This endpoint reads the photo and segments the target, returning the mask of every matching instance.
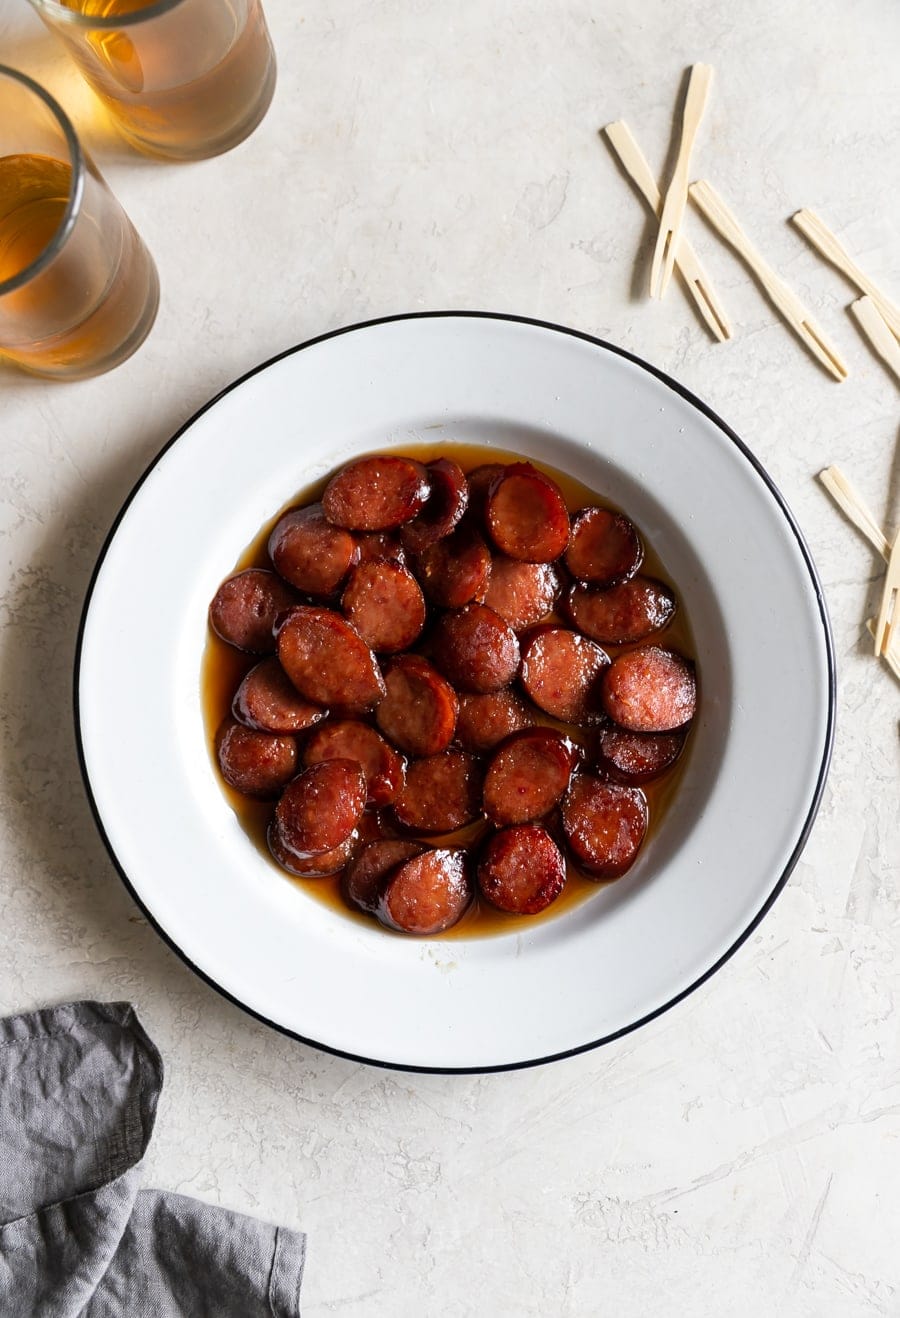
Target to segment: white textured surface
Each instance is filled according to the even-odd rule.
[[[266,5],[281,65],[276,101],[260,130],[229,156],[185,167],[135,158],[88,119],[89,99],[25,6],[0,12],[0,51],[58,91],[157,257],[164,292],[159,320],[146,346],[112,376],[60,387],[1,372],[3,581],[1,1006],[8,1011],[80,995],[132,998],[166,1058],[168,1077],[147,1178],[309,1230],[305,1314],[591,1316],[608,1309],[631,1318],[708,1315],[859,1318],[900,1312],[895,1220],[900,1169],[900,1063],[895,1008],[900,992],[898,686],[870,660],[860,624],[876,605],[877,563],[811,478],[827,462],[839,460],[892,532],[900,517],[897,387],[861,341],[847,312],[851,290],[784,222],[802,204],[820,211],[873,276],[900,297],[900,110],[895,89],[900,13],[894,0],[703,3],[470,0],[449,10],[423,0],[340,1],[311,10],[275,0]],[[218,388],[266,356],[310,335],[372,315],[436,306],[478,307],[545,317],[610,338],[676,375],[740,432],[782,487],[813,547],[832,609],[839,666],[840,714],[834,766],[816,831],[792,880],[757,933],[714,979],[668,1015],[613,1046],[542,1070],[477,1078],[391,1075],[314,1053],[252,1022],[198,982],[145,924],[116,878],[93,828],[75,765],[69,694],[76,621],[93,561],[121,499],[169,433]],[[838,387],[795,344],[732,258],[692,214],[689,225],[737,327],[732,345],[713,345],[675,286],[661,306],[642,298],[652,238],[642,210],[595,134],[604,121],[625,116],[657,169],[666,154],[681,71],[695,58],[712,61],[719,75],[696,159],[843,349],[853,377]]]

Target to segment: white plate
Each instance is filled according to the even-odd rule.
[[[278,1028],[340,1054],[407,1069],[480,1070],[528,1065],[586,1049],[628,1031],[673,1004],[715,970],[752,930],[785,882],[811,827],[824,783],[833,734],[834,678],[830,632],[819,583],[797,527],[775,487],[736,436],[682,387],[612,346],[550,325],[504,317],[449,313],[378,321],[315,340],[261,367],[220,395],[173,438],[130,496],[101,555],[82,619],[76,686],[84,776],[101,831],[124,880],[161,933],[187,962],[232,1000]],[[676,800],[629,875],[556,918],[505,936],[441,941],[397,937],[334,912],[279,875],[248,839],[222,794],[207,752],[198,690],[208,601],[257,531],[293,493],[359,451],[407,445],[425,438],[487,443],[553,463],[628,510],[666,564],[690,618],[696,642],[703,701]]]

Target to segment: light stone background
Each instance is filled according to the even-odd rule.
[[[119,145],[23,0],[2,0],[0,54],[57,90],[156,257],[164,290],[157,326],[138,355],[106,379],[56,386],[0,371],[3,548],[1,1006],[6,1012],[82,995],[132,999],[165,1057],[168,1075],[146,1179],[309,1231],[306,1318],[502,1315],[850,1318],[900,1314],[900,1061],[895,1005],[900,997],[899,687],[868,654],[860,623],[875,607],[880,566],[813,479],[824,464],[842,462],[891,532],[900,520],[899,389],[862,342],[847,311],[853,293],[785,221],[802,204],[819,209],[875,278],[900,297],[900,8],[895,0],[676,3],[667,0],[405,0],[267,1],[281,71],[274,106],[255,136],[225,157],[187,166],[150,162]],[[122,498],[171,432],[235,375],[302,339],[364,318],[419,308],[478,308],[534,315],[607,337],[678,377],[736,428],[785,492],[813,549],[833,612],[841,709],[833,767],[819,820],[794,877],[757,932],[714,979],[661,1019],[610,1047],[540,1069],[478,1078],[388,1074],[319,1053],[258,1025],[196,979],[147,926],[118,880],[95,832],[77,771],[69,697],[76,624],[93,562]],[[730,253],[691,214],[689,226],[738,331],[730,346],[713,344],[676,286],[660,306],[643,297],[652,237],[645,215],[596,133],[601,124],[625,116],[657,169],[666,158],[683,69],[696,59],[713,62],[718,76],[695,170],[710,176],[847,355],[852,379],[833,384],[791,337]]]

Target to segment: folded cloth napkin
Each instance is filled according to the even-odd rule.
[[[297,1318],[306,1236],[176,1194],[140,1189],[141,1161],[152,1134],[164,1074],[160,1056],[128,1003],[82,1002],[0,1019],[0,1316],[14,1318]]]

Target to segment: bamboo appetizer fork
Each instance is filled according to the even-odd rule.
[[[812,245],[831,263],[837,268],[864,294],[868,295],[895,336],[900,337],[900,311],[865,274],[855,263],[835,236],[815,213],[808,209],[801,209],[793,215],[792,220]]]
[[[879,310],[877,305],[869,295],[865,295],[852,303],[851,307],[860,328],[875,352],[900,381],[900,344]]]
[[[671,179],[665,195],[651,270],[650,296],[662,299],[673,272],[686,205],[691,156],[695,139],[706,107],[713,74],[712,66],[696,63],[692,68],[684,106],[678,155]]]

